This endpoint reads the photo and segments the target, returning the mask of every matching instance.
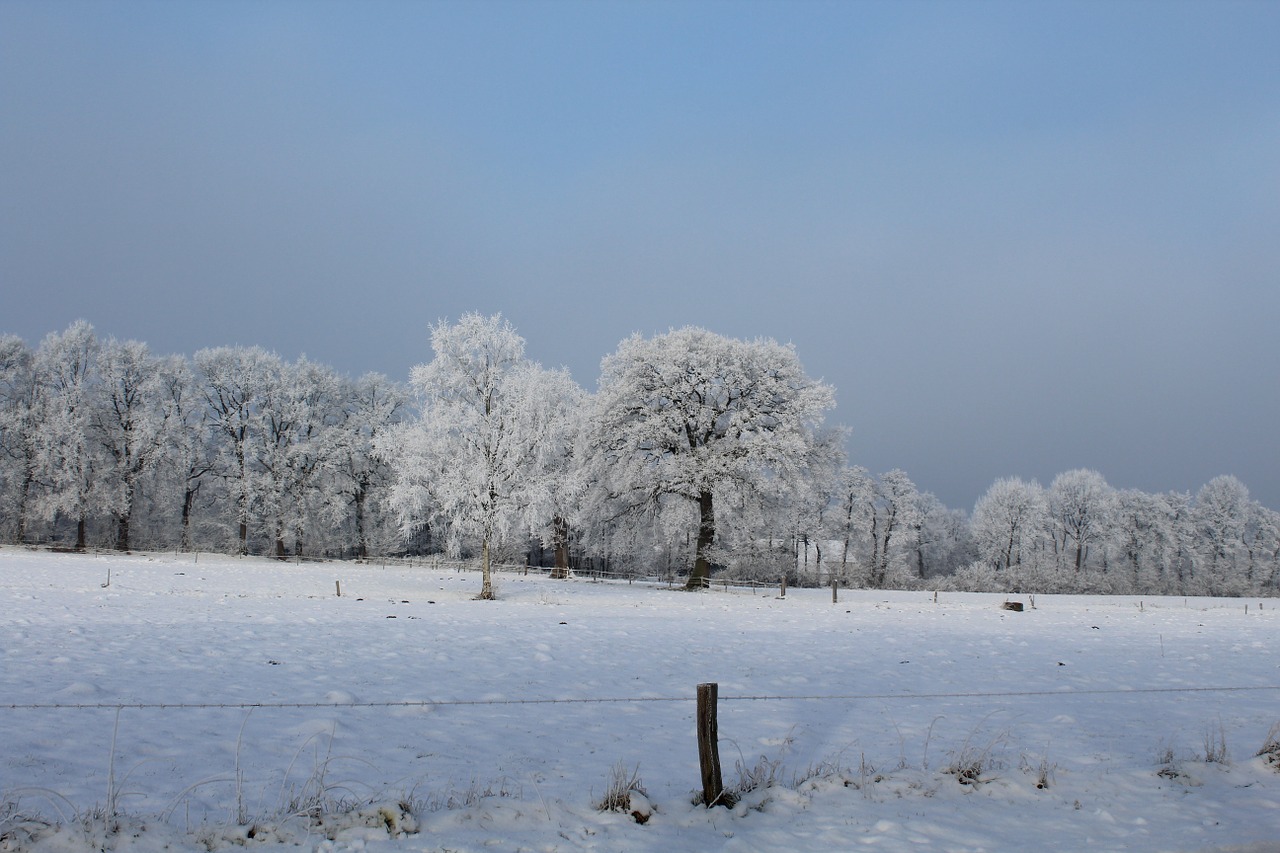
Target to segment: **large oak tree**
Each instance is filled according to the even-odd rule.
[[[623,341],[616,352],[603,360],[593,430],[596,480],[624,511],[656,511],[662,503],[675,499],[697,509],[696,547],[688,588],[707,586],[717,539],[717,498],[734,492],[747,496],[802,482],[813,459],[825,412],[835,404],[831,387],[806,375],[793,347],[768,340],[746,341],[724,337],[701,328],[687,327],[650,338],[634,335]]]

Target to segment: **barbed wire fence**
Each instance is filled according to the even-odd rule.
[[[82,711],[109,711],[115,714],[115,731],[119,730],[121,714],[128,711],[158,712],[162,715],[204,710],[245,712],[236,745],[235,812],[240,825],[249,821],[242,794],[243,785],[239,742],[250,714],[258,710],[321,710],[338,713],[360,709],[379,711],[516,706],[650,705],[687,706],[695,722],[696,754],[692,737],[688,747],[691,760],[695,753],[702,780],[699,803],[709,806],[733,802],[735,788],[724,785],[719,750],[721,740],[733,744],[733,738],[718,735],[717,702],[744,705],[774,702],[811,703],[921,702],[932,703],[971,701],[996,704],[1045,697],[1061,700],[1084,696],[1117,698],[1150,695],[1259,694],[1280,692],[1280,684],[1076,689],[1072,690],[948,691],[920,693],[885,692],[785,694],[729,694],[717,697],[718,684],[696,684],[696,693],[677,696],[603,696],[599,697],[443,699],[398,700],[210,702],[0,702],[0,729],[7,714],[20,712],[67,713]],[[19,799],[48,789],[0,786],[0,818],[15,819],[23,816],[17,805]],[[108,769],[108,811],[115,809],[118,790],[113,770]],[[197,783],[197,787],[213,782],[233,782],[225,773]],[[464,804],[474,802],[486,794],[465,792],[459,798]],[[116,732],[112,731],[109,767],[116,762]],[[185,798],[194,788],[188,785],[173,803]],[[172,805],[162,813],[165,820],[177,807]],[[781,762],[768,763],[770,776]],[[281,789],[290,775],[286,770]],[[456,796],[451,792],[447,796],[450,803]],[[1225,740],[1220,747],[1225,758]]]
[[[426,708],[460,706],[491,706],[686,703],[694,700],[694,696],[604,697],[366,701],[334,702],[250,702],[202,703],[184,702],[0,703],[0,710],[202,710],[389,708]],[[1242,693],[1280,691],[1279,685],[1143,688],[1106,688],[1070,690],[980,691],[921,693],[884,693],[777,695],[761,694],[720,695],[720,702],[771,701],[858,701],[1007,699],[1025,697],[1129,696],[1151,694]]]

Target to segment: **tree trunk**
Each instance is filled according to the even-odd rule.
[[[181,550],[188,553],[191,549],[191,518],[196,494],[196,490],[188,486],[184,491],[183,504],[181,514]]]
[[[483,540],[482,547],[482,589],[480,593],[477,597],[480,600],[496,600],[493,588],[491,573],[491,551],[489,539],[487,537]]]
[[[84,551],[86,548],[86,516],[82,511],[77,518],[77,535],[75,547],[77,551]]]
[[[134,488],[131,482],[126,482],[124,508],[117,517],[116,551],[127,552],[130,548],[130,524],[132,508],[134,501]]]
[[[552,541],[554,553],[554,567],[550,577],[554,579],[567,579],[569,566],[569,529],[567,520],[557,515],[552,521]]]
[[[248,517],[250,497],[248,491],[248,478],[243,443],[245,439],[245,429],[241,428],[236,447],[236,454],[239,473],[239,479],[237,497],[237,508],[239,524],[239,556],[246,556],[248,552],[247,542],[248,536]]]
[[[871,588],[877,589],[883,587],[884,576],[882,570],[882,564],[880,556],[881,540],[878,530],[879,520],[873,509],[871,532],[873,547],[870,569],[869,584]]]
[[[17,528],[15,536],[16,544],[24,544],[27,536],[27,521],[30,490],[34,482],[34,474],[29,468],[24,471],[23,483],[20,491],[17,515]]]
[[[357,560],[367,560],[367,538],[365,530],[365,511],[366,489],[361,486],[356,489],[354,496],[354,509],[357,540]]]
[[[699,509],[700,519],[694,567],[687,583],[686,589],[699,589],[709,587],[710,564],[709,553],[714,543],[715,533],[715,519],[713,501],[713,494],[709,491],[702,491],[699,496]]]
[[[275,544],[274,548],[275,556],[278,560],[284,560],[286,556],[286,551],[283,539],[284,533],[284,523],[282,518],[277,517],[274,524],[275,536]]]

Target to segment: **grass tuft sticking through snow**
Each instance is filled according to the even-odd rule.
[[[980,747],[973,742],[982,725],[978,725],[968,734],[959,749],[953,752],[950,760],[942,772],[954,776],[961,785],[978,785],[988,780],[989,774],[1000,766],[995,754],[996,750],[1005,744],[1009,733],[1005,730],[999,731]]]
[[[1267,764],[1280,773],[1280,722],[1272,725],[1264,742],[1257,754]]]
[[[607,782],[604,796],[596,804],[596,809],[603,812],[610,811],[630,814],[637,823],[646,823],[654,810],[648,800],[648,794],[640,778],[638,764],[632,771],[622,760],[611,768]]]
[[[1216,731],[1211,727],[1207,727],[1203,741],[1204,750],[1203,758],[1206,763],[1229,764],[1229,751],[1227,747],[1225,736],[1225,729],[1220,719]]]

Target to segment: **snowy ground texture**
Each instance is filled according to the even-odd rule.
[[[833,606],[829,590],[679,592],[652,585],[498,575],[499,602],[474,602],[479,576],[442,567],[282,563],[204,555],[62,555],[0,548],[0,851],[206,850],[287,845],[315,851],[747,851],[1280,850],[1280,772],[1257,754],[1280,719],[1280,603],[1238,600],[1039,597],[1024,613],[1006,611],[1000,596],[846,591]],[[735,807],[706,810],[690,802],[699,785],[693,699],[699,682],[718,682],[720,748],[727,786],[749,774],[775,783],[745,793]],[[596,810],[618,765],[642,784],[654,811],[643,826],[624,813]]]

